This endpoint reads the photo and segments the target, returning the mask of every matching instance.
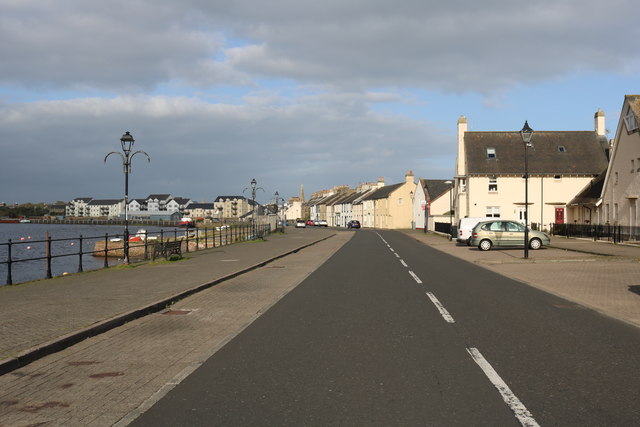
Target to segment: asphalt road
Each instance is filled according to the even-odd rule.
[[[640,338],[638,329],[422,245],[401,233],[362,230],[316,271],[164,397],[131,425],[490,425],[636,425],[638,418]]]

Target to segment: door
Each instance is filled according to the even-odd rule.
[[[565,215],[565,209],[563,208],[555,208],[555,224],[563,224],[566,222],[564,221]]]
[[[504,223],[501,221],[492,222],[488,228],[490,234],[490,238],[495,246],[503,246],[507,244],[504,240],[506,236],[504,236]]]
[[[513,246],[524,245],[524,226],[515,222],[504,222],[505,230],[503,236],[503,244]]]

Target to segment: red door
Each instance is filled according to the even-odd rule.
[[[564,208],[555,208],[555,224],[564,224],[565,210]]]

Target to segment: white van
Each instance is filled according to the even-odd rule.
[[[461,218],[458,223],[456,242],[460,243],[464,243],[469,245],[469,239],[471,236],[471,232],[476,225],[481,222],[485,221],[489,221],[493,218],[483,217],[468,217],[464,218]]]

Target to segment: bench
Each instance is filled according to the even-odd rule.
[[[182,241],[178,240],[175,241],[169,241],[156,243],[154,246],[153,260],[154,259],[159,256],[163,256],[166,259],[175,254],[182,257],[181,248]]]

